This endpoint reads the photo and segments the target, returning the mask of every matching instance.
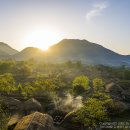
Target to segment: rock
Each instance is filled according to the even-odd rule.
[[[55,125],[54,130],[68,130],[68,129],[58,126],[56,126]]]
[[[17,111],[22,111],[23,110],[23,106],[22,102],[14,98],[10,97],[4,97],[2,98],[2,102],[3,102],[5,106],[7,106],[11,113],[15,113]]]
[[[52,117],[50,115],[41,113],[39,112],[35,112],[31,114],[23,117],[18,123],[14,129],[15,130],[54,130],[53,121]]]
[[[127,107],[128,110],[130,110],[130,103],[126,102],[123,102]]]
[[[49,114],[53,117],[53,120],[55,125],[59,125],[63,122],[64,118],[65,117],[67,113],[63,111],[55,109],[52,113]]]
[[[130,89],[126,90],[122,92],[122,97],[125,101],[130,102]]]
[[[10,118],[8,124],[7,122],[7,126],[9,130],[13,130],[16,125],[20,120],[22,117],[22,115],[21,115],[17,113],[17,114],[12,115]]]
[[[121,94],[124,90],[117,84],[113,82],[108,84],[105,86],[105,91],[109,93],[110,93],[110,94],[113,98],[120,99],[121,98]]]
[[[65,116],[63,121],[61,125],[61,127],[66,128],[68,130],[82,130],[82,126],[79,122],[73,121],[76,119],[74,119],[76,115],[75,116],[76,111],[71,111],[73,112],[70,112]]]
[[[113,100],[112,113],[113,114],[117,114],[123,112],[128,109],[127,105],[123,102],[122,101],[114,100]]]
[[[26,115],[37,111],[40,112],[41,112],[42,108],[41,104],[40,103],[40,102],[33,98],[30,99],[26,101],[25,100],[24,107],[25,113]]]

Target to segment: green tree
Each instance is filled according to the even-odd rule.
[[[124,71],[125,79],[130,80],[130,70],[125,69],[127,70]]]
[[[13,68],[15,65],[15,61],[8,60],[6,61],[0,61],[0,73],[2,74],[7,73],[11,73],[13,69]]]
[[[0,130],[7,130],[7,126],[6,128],[9,117],[9,114],[6,108],[2,103],[0,100]]]
[[[21,90],[22,95],[26,98],[28,98],[33,97],[36,91],[35,87],[34,87],[29,83],[25,83],[24,87],[23,88],[20,84],[19,87],[20,91]]]
[[[93,93],[92,98],[94,98],[101,101],[103,106],[106,107],[107,110],[110,110],[112,108],[113,104],[113,100],[108,94],[101,92],[99,92],[95,91],[97,92]]]
[[[18,93],[21,94],[22,94],[23,88],[21,84],[19,82],[17,89]]]
[[[55,76],[51,77],[52,76],[48,77],[45,77],[41,79],[42,78],[37,79],[34,84],[36,87],[37,88],[42,89],[40,90],[45,90],[49,92],[51,91],[56,92],[62,90],[65,86],[65,84],[60,77],[57,76],[53,77]]]
[[[17,64],[14,69],[14,73],[15,77],[17,80],[20,79],[22,80],[25,79],[32,74],[32,67],[26,64],[27,63],[23,63],[21,64]]]
[[[83,93],[84,92],[89,89],[89,78],[86,76],[79,76],[74,79],[72,84],[74,93],[79,94]]]
[[[76,63],[76,67],[79,68],[81,68],[83,66],[81,61],[77,61]]]
[[[95,78],[93,81],[93,87],[95,91],[99,91],[104,89],[104,84],[105,84],[101,78]]]
[[[106,110],[104,106],[102,106],[102,102],[94,98],[89,98],[86,102],[83,107],[76,112],[76,120],[80,122],[86,127],[92,129],[98,127],[96,126],[100,124],[99,123],[103,122],[108,120],[108,118]]]
[[[17,89],[15,86],[15,81],[12,75],[13,74],[7,73],[6,74],[0,75],[0,92],[10,94],[12,92],[16,91]]]
[[[65,62],[65,65],[70,68],[72,68],[74,66],[73,62],[69,60],[70,61]]]

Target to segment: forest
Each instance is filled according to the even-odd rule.
[[[24,107],[23,109],[23,105],[26,101],[26,105],[29,106],[29,100],[38,101],[42,108],[36,111],[49,114],[53,119],[55,125],[58,129],[59,126],[70,130],[80,129],[94,129],[100,127],[102,123],[114,121],[115,122],[126,121],[127,123],[130,119],[129,120],[128,116],[130,108],[130,69],[128,66],[112,67],[105,66],[101,65],[86,65],[79,61],[75,62],[69,61],[62,63],[55,63],[38,62],[32,59],[26,61],[4,60],[0,60],[0,125],[0,130],[13,130],[16,123],[10,125],[9,122],[12,116],[18,114],[26,115],[30,114],[31,109],[27,112]],[[121,128],[124,130],[124,127]]]

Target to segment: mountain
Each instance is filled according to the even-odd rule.
[[[10,56],[15,54],[19,52],[18,51],[9,46],[9,45],[2,42],[0,42],[0,59],[3,59],[10,58]]]
[[[86,40],[72,39],[63,39],[63,40],[56,44],[50,47],[49,51],[48,52],[44,52],[37,48],[32,47],[28,47],[23,50],[20,52],[17,51],[11,48],[11,47],[4,43],[0,43],[0,59],[11,58],[17,60],[22,60],[35,59],[40,61],[53,62],[55,63],[60,62],[64,62],[69,60],[74,61],[82,61],[82,63],[87,64],[91,64],[93,65],[98,64],[110,66],[117,66],[126,65],[130,65],[130,55],[121,55],[106,48],[98,44],[90,42]]]
[[[59,43],[54,45],[50,47],[50,52],[49,50],[48,55],[46,59],[49,59],[51,61],[63,62],[67,60],[70,60],[75,61],[79,60],[86,64],[99,64],[113,66],[119,66],[124,64],[130,63],[130,56],[127,56],[121,55],[110,50],[98,44],[92,43],[86,40],[70,39],[65,39],[59,42]]]
[[[24,49],[20,52],[12,56],[13,59],[18,60],[22,60],[35,59],[39,59],[40,60],[42,56],[43,59],[43,51],[40,50],[40,49],[32,47],[28,47]]]

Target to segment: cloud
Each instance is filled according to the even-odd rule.
[[[104,2],[100,3],[94,4],[91,10],[87,12],[86,17],[86,18],[88,21],[94,18],[94,17],[102,15],[102,11],[108,7],[108,3],[107,2]]]

